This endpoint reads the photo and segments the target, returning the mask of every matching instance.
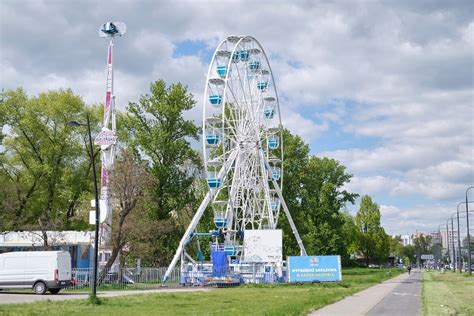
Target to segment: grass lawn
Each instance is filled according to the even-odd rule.
[[[474,315],[474,276],[469,276],[465,274],[454,273],[450,271],[443,273],[437,271],[423,272],[423,288],[422,292],[423,304],[423,311],[424,315]]]
[[[300,315],[334,302],[354,293],[362,290],[401,273],[400,270],[352,268],[343,270],[343,282],[330,284],[295,285],[291,284],[271,285],[244,285],[236,288],[216,289],[209,292],[148,294],[109,298],[101,298],[102,305],[91,305],[85,300],[75,300],[56,302],[48,301],[26,304],[0,305],[0,315],[52,315],[63,314],[86,315],[143,315],[147,314],[160,315],[219,315],[225,313],[231,315]]]

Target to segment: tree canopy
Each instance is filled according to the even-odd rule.
[[[84,218],[76,215],[83,200],[89,195],[91,183],[90,178],[91,166],[89,156],[85,146],[86,136],[85,130],[70,127],[66,123],[70,121],[83,121],[86,112],[90,112],[95,128],[98,124],[99,112],[93,108],[88,109],[81,98],[68,90],[50,91],[29,99],[24,90],[19,89],[3,92],[0,116],[8,131],[3,140],[4,152],[0,155],[2,184],[0,195],[4,195],[0,224],[2,230],[32,229],[47,230],[57,230],[84,227]]]
[[[181,237],[208,188],[202,176],[201,154],[192,147],[199,141],[200,128],[192,121],[184,119],[184,113],[192,109],[197,103],[182,83],[167,85],[162,79],[150,84],[149,91],[136,102],[130,102],[125,110],[117,114],[119,144],[122,154],[118,160],[111,186],[117,186],[112,195],[115,205],[114,219],[116,252],[126,242],[130,257],[141,257],[144,265],[167,265],[173,255]],[[29,98],[24,90],[16,89],[1,94],[0,122],[3,126],[0,179],[3,184],[0,188],[0,230],[61,230],[72,229],[83,230],[92,228],[87,222],[92,188],[91,165],[87,148],[87,134],[84,128],[68,126],[67,122],[84,120],[86,113],[90,115],[94,135],[100,130],[101,106],[86,106],[81,98],[69,90],[49,91]],[[312,255],[341,255],[346,264],[352,252],[360,252],[369,261],[381,261],[387,257],[390,244],[380,223],[380,209],[367,195],[362,198],[360,209],[355,218],[346,211],[347,204],[353,204],[359,194],[348,192],[345,188],[352,176],[341,163],[333,159],[312,155],[308,145],[298,136],[285,129],[283,133],[284,147],[284,172],[283,195],[308,253]],[[299,249],[285,215],[282,211],[278,222],[283,231],[284,255],[299,255]],[[205,232],[213,228],[211,212],[206,212],[200,224],[200,229]],[[129,187],[139,188],[136,195],[130,195]],[[99,148],[93,155],[99,165]]]
[[[346,168],[334,159],[317,157],[309,154],[309,147],[299,136],[291,134],[288,130],[284,130],[283,136],[284,142],[284,182],[283,195],[309,254],[327,255],[332,254],[340,254],[344,257],[348,257],[348,251],[351,237],[351,233],[345,234],[346,219],[348,215],[343,212],[346,203],[353,203],[358,195],[347,191],[342,187],[350,181],[352,176],[346,172]],[[283,213],[281,221],[284,232],[284,246],[286,255],[295,255],[300,252]]]
[[[195,185],[196,177],[201,171],[201,163],[199,154],[191,147],[190,140],[199,140],[199,128],[190,120],[185,120],[183,116],[184,112],[193,108],[196,102],[183,84],[173,84],[167,87],[163,80],[158,80],[150,85],[150,94],[143,94],[138,103],[130,102],[125,113],[119,117],[120,137],[131,150],[142,160],[148,161],[148,170],[154,179],[154,183],[147,206],[149,210],[150,221],[165,221],[174,229],[163,234],[159,234],[150,241],[154,246],[154,255],[157,261],[165,263],[173,255],[182,233],[191,219],[197,203],[197,189]]]
[[[367,266],[372,262],[380,263],[388,257],[390,248],[389,243],[389,238],[381,225],[381,216],[379,206],[374,202],[370,196],[366,195],[361,198],[360,207],[355,218],[357,230],[356,239],[356,248],[363,257],[365,258]]]

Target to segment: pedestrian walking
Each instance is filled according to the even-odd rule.
[[[410,264],[407,268],[409,275],[411,274],[411,268],[412,268]]]

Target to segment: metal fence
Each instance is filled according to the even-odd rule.
[[[185,271],[181,272],[179,267],[175,268],[168,277],[165,285],[170,286],[177,286],[181,285],[192,286],[220,286],[233,285],[245,283],[282,283],[286,282],[285,276],[279,277],[274,271],[266,273],[259,271],[254,267],[250,266],[245,269],[244,266],[240,266],[240,271],[235,271],[230,269],[224,273],[215,274],[210,264],[206,264],[200,267],[199,271],[193,270]],[[163,278],[167,268],[161,267],[159,268],[112,268],[105,271],[99,270],[98,285],[98,290],[140,290],[158,288],[163,285]],[[90,291],[93,283],[93,269],[73,269],[72,274],[73,285],[62,291]]]
[[[167,268],[161,267],[159,268],[111,268],[104,271],[99,269],[98,280],[98,290],[124,290],[122,289],[135,290],[157,288],[161,286],[163,278]],[[89,291],[92,286],[94,277],[94,269],[84,268],[72,269],[72,286],[65,289],[62,291]],[[167,280],[166,285],[175,286],[179,284],[180,280],[180,276],[179,269],[174,269]]]

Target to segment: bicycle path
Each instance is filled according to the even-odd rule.
[[[422,273],[419,271],[413,271],[411,275],[407,273],[403,274],[355,294],[335,303],[308,314],[312,316],[321,315],[342,315],[346,316],[351,315],[399,315],[408,316],[421,315],[421,295]]]

